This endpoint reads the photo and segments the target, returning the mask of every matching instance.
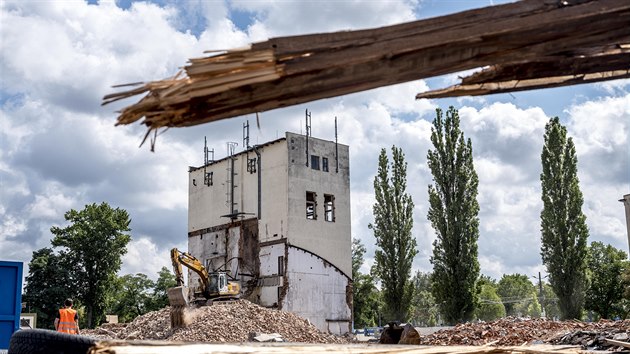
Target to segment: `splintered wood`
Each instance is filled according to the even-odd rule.
[[[466,79],[462,86],[421,94],[417,97],[440,97],[465,94],[483,94],[591,82],[629,77],[630,61],[630,0],[526,0],[519,2],[490,7],[429,19],[374,29],[274,38],[243,49],[230,50],[208,57],[192,59],[179,75],[169,79],[140,84],[136,88],[107,95],[103,104],[146,93],[138,102],[121,110],[117,124],[128,124],[141,120],[149,129],[147,134],[160,128],[189,126],[394,84],[470,69],[488,67],[485,71]]]

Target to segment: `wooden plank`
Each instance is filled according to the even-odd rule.
[[[195,343],[147,341],[104,341],[96,344],[88,353],[95,354],[181,354],[200,354],[221,353],[225,354],[260,353],[280,354],[289,353],[354,353],[383,354],[387,353],[396,354],[541,354],[580,354],[585,352],[574,346],[557,346],[547,345],[503,347],[481,346],[423,346],[401,345],[351,344],[313,344],[291,343],[257,343],[209,344]]]
[[[403,82],[495,64],[495,72],[482,74],[495,79],[478,79],[480,83],[494,80],[500,89],[506,89],[521,71],[530,72],[528,80],[543,78],[531,76],[536,64],[526,67],[518,65],[538,62],[550,79],[511,86],[520,89],[564,85],[614,78],[607,74],[576,79],[564,77],[581,53],[600,55],[599,61],[610,64],[594,65],[594,61],[583,65],[585,74],[594,74],[597,67],[604,68],[608,65],[617,65],[625,57],[600,56],[612,47],[630,42],[630,4],[627,0],[570,0],[561,2],[546,0],[529,0],[510,4],[468,11],[457,14],[376,29],[278,38],[252,45],[250,49],[231,51],[207,58],[191,59],[191,64],[185,68],[189,77],[176,80],[162,80],[125,92],[106,96],[105,103],[149,91],[147,95],[136,104],[123,109],[117,124],[127,124],[144,118],[142,123],[153,129],[165,126],[189,126],[240,115],[258,112]],[[459,91],[487,92],[471,86]],[[615,66],[605,70],[616,72],[619,67]]]
[[[602,72],[580,75],[574,75],[523,80],[515,80],[500,82],[490,82],[478,84],[460,85],[456,85],[443,89],[427,91],[416,95],[416,99],[427,98],[440,98],[466,96],[474,96],[530,90],[581,84],[598,82],[619,79],[630,78],[630,70],[619,70],[621,71]]]
[[[603,55],[599,55],[584,57],[574,57],[570,58],[562,57],[551,57],[544,60],[539,60],[528,62],[505,65],[497,65],[466,77],[462,78],[462,84],[468,85],[482,83],[540,78],[558,76],[587,74],[592,73],[630,69],[630,51],[620,50],[612,50]]]
[[[604,339],[605,342],[612,345],[619,346],[626,348],[630,348],[630,343],[611,339]]]

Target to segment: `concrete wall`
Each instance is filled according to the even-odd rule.
[[[283,310],[292,312],[310,320],[313,324],[321,330],[337,334],[344,334],[350,331],[351,321],[351,310],[349,302],[351,295],[349,284],[350,279],[338,270],[319,257],[315,255],[295,247],[288,246],[288,257],[286,277],[288,288],[285,296],[281,304]]]
[[[260,149],[262,158],[262,205],[261,217],[259,221],[259,238],[260,242],[264,242],[281,239],[286,236],[288,225],[287,217],[288,211],[287,201],[288,197],[287,156],[287,149],[286,140],[283,139],[276,143],[264,146]]]
[[[268,245],[264,245],[260,247],[260,271],[258,284],[260,290],[258,300],[259,305],[270,307],[279,305],[279,296],[284,285],[284,277],[286,266],[286,244],[282,242]],[[279,264],[279,257],[282,257],[282,265]]]
[[[239,255],[240,228],[239,226],[202,234],[197,236],[192,236],[188,238],[188,248],[190,253],[199,260],[200,260],[209,272],[216,271],[224,271],[235,277],[239,267],[238,259]],[[188,285],[195,291],[199,291],[200,280],[198,275],[192,271],[188,271]]]
[[[229,180],[231,162],[228,157],[208,165],[205,169],[205,173],[212,173],[212,186],[204,185],[204,167],[192,168],[189,172],[189,196],[188,233],[219,225],[229,223],[231,219],[221,216],[230,214],[231,210],[229,202],[230,185]],[[261,196],[262,210],[260,224],[260,236],[262,241],[281,237],[287,226],[287,151],[285,139],[281,139],[257,148],[262,155]],[[234,155],[235,186],[234,195],[235,209],[239,212],[247,213],[242,217],[249,218],[258,217],[258,172],[252,173],[247,171],[247,159],[258,158],[252,150]]]
[[[313,170],[309,156],[309,166],[306,166],[306,136],[291,133],[287,133],[288,153],[288,167],[289,189],[288,204],[289,233],[287,236],[289,243],[313,252],[336,266],[347,275],[351,277],[351,224],[350,201],[349,162],[349,149],[347,145],[338,144],[339,159],[339,171],[335,172],[335,143],[310,137],[308,143],[309,155],[320,156],[320,170]],[[306,219],[306,191],[315,192],[317,203],[316,208],[317,220]],[[324,221],[324,194],[334,195],[335,217],[335,222]],[[328,173],[322,170],[322,157],[328,158]]]

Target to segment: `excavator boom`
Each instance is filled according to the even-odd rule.
[[[208,284],[208,273],[200,262],[193,256],[185,252],[181,252],[176,248],[171,249],[171,259],[177,283],[177,287],[167,289],[167,294],[171,308],[170,318],[172,328],[179,328],[185,326],[185,309],[189,306],[188,295],[188,289],[184,284],[182,268],[182,264],[194,271],[198,274],[205,288]]]
[[[171,324],[172,328],[177,328],[185,326],[185,320],[184,311],[189,305],[189,293],[188,289],[184,284],[182,265],[188,268],[198,274],[202,286],[201,293],[210,303],[212,299],[231,299],[238,298],[240,294],[240,284],[229,282],[225,272],[215,272],[210,274],[199,260],[187,252],[181,252],[176,248],[171,249],[171,259],[178,287],[166,289],[171,309]]]

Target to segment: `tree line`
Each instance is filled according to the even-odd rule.
[[[510,315],[541,316],[582,319],[587,309],[595,318],[627,317],[630,307],[630,271],[625,253],[601,242],[587,244],[588,230],[582,209],[583,197],[579,187],[575,146],[557,117],[550,119],[546,126],[541,157],[542,168],[541,257],[548,274],[547,283],[540,282],[538,292],[526,274],[505,275],[497,281],[480,274],[477,245],[479,230],[477,191],[479,181],[473,165],[472,143],[459,128],[458,111],[451,106],[445,113],[438,109],[432,126],[431,141],[434,148],[427,153],[427,163],[434,180],[428,187],[428,219],[436,234],[431,259],[433,272],[412,274],[412,262],[418,252],[416,241],[412,234],[414,202],[407,192],[407,166],[402,149],[393,145],[391,164],[384,148],[379,155],[377,174],[374,180],[375,202],[373,208],[374,222],[369,225],[376,239],[375,263],[366,275],[361,272],[366,248],[355,238],[352,244],[353,311],[355,327],[375,325],[393,320],[414,322],[420,324],[452,324],[477,319],[488,319]],[[174,276],[165,268],[160,269],[156,283],[143,273],[117,276],[130,239],[130,218],[126,211],[104,203],[87,205],[81,210],[70,210],[64,216],[69,226],[51,228],[51,246],[34,251],[29,267],[23,298],[28,310],[38,313],[39,324],[50,328],[65,298],[73,298],[80,314],[82,328],[93,328],[104,322],[106,313],[116,313],[122,323],[142,314],[168,305],[166,289],[175,285]]]
[[[385,148],[380,151],[377,173],[374,180],[375,203],[373,207],[374,222],[368,225],[376,240],[374,263],[367,275],[360,272],[366,248],[358,239],[353,239],[352,262],[353,266],[354,324],[356,328],[398,321],[420,324],[454,324],[476,319],[489,320],[505,316],[545,316],[567,319],[626,317],[630,309],[630,271],[625,253],[601,242],[587,243],[589,233],[582,209],[583,199],[577,175],[577,155],[573,141],[557,117],[551,118],[546,125],[541,156],[542,172],[540,176],[543,207],[541,214],[541,260],[547,271],[547,282],[538,281],[538,290],[528,275],[518,274],[505,275],[498,281],[480,274],[477,245],[479,234],[478,178],[473,164],[472,141],[466,138],[460,128],[458,111],[451,106],[445,113],[438,107],[431,131],[432,149],[427,152],[427,164],[434,179],[428,187],[428,219],[436,235],[431,260],[433,272],[411,274],[413,260],[417,252],[415,238],[412,234],[414,202],[406,190],[407,166],[402,149],[395,146],[391,149],[391,163]]]
[[[127,246],[131,239],[129,225],[131,221],[127,212],[123,209],[110,207],[106,202],[99,204],[86,205],[83,210],[69,210],[64,216],[69,225],[65,227],[51,227],[52,237],[51,246],[34,251],[30,263],[23,296],[27,311],[37,313],[39,327],[53,329],[53,323],[66,298],[72,298],[79,312],[80,326],[84,328],[93,328],[105,322],[105,314],[117,314],[120,322],[128,322],[139,315],[168,306],[167,289],[176,285],[175,276],[165,267],[159,270],[157,281],[153,281],[146,275],[141,273],[118,276],[122,261],[122,257],[127,251]]]

